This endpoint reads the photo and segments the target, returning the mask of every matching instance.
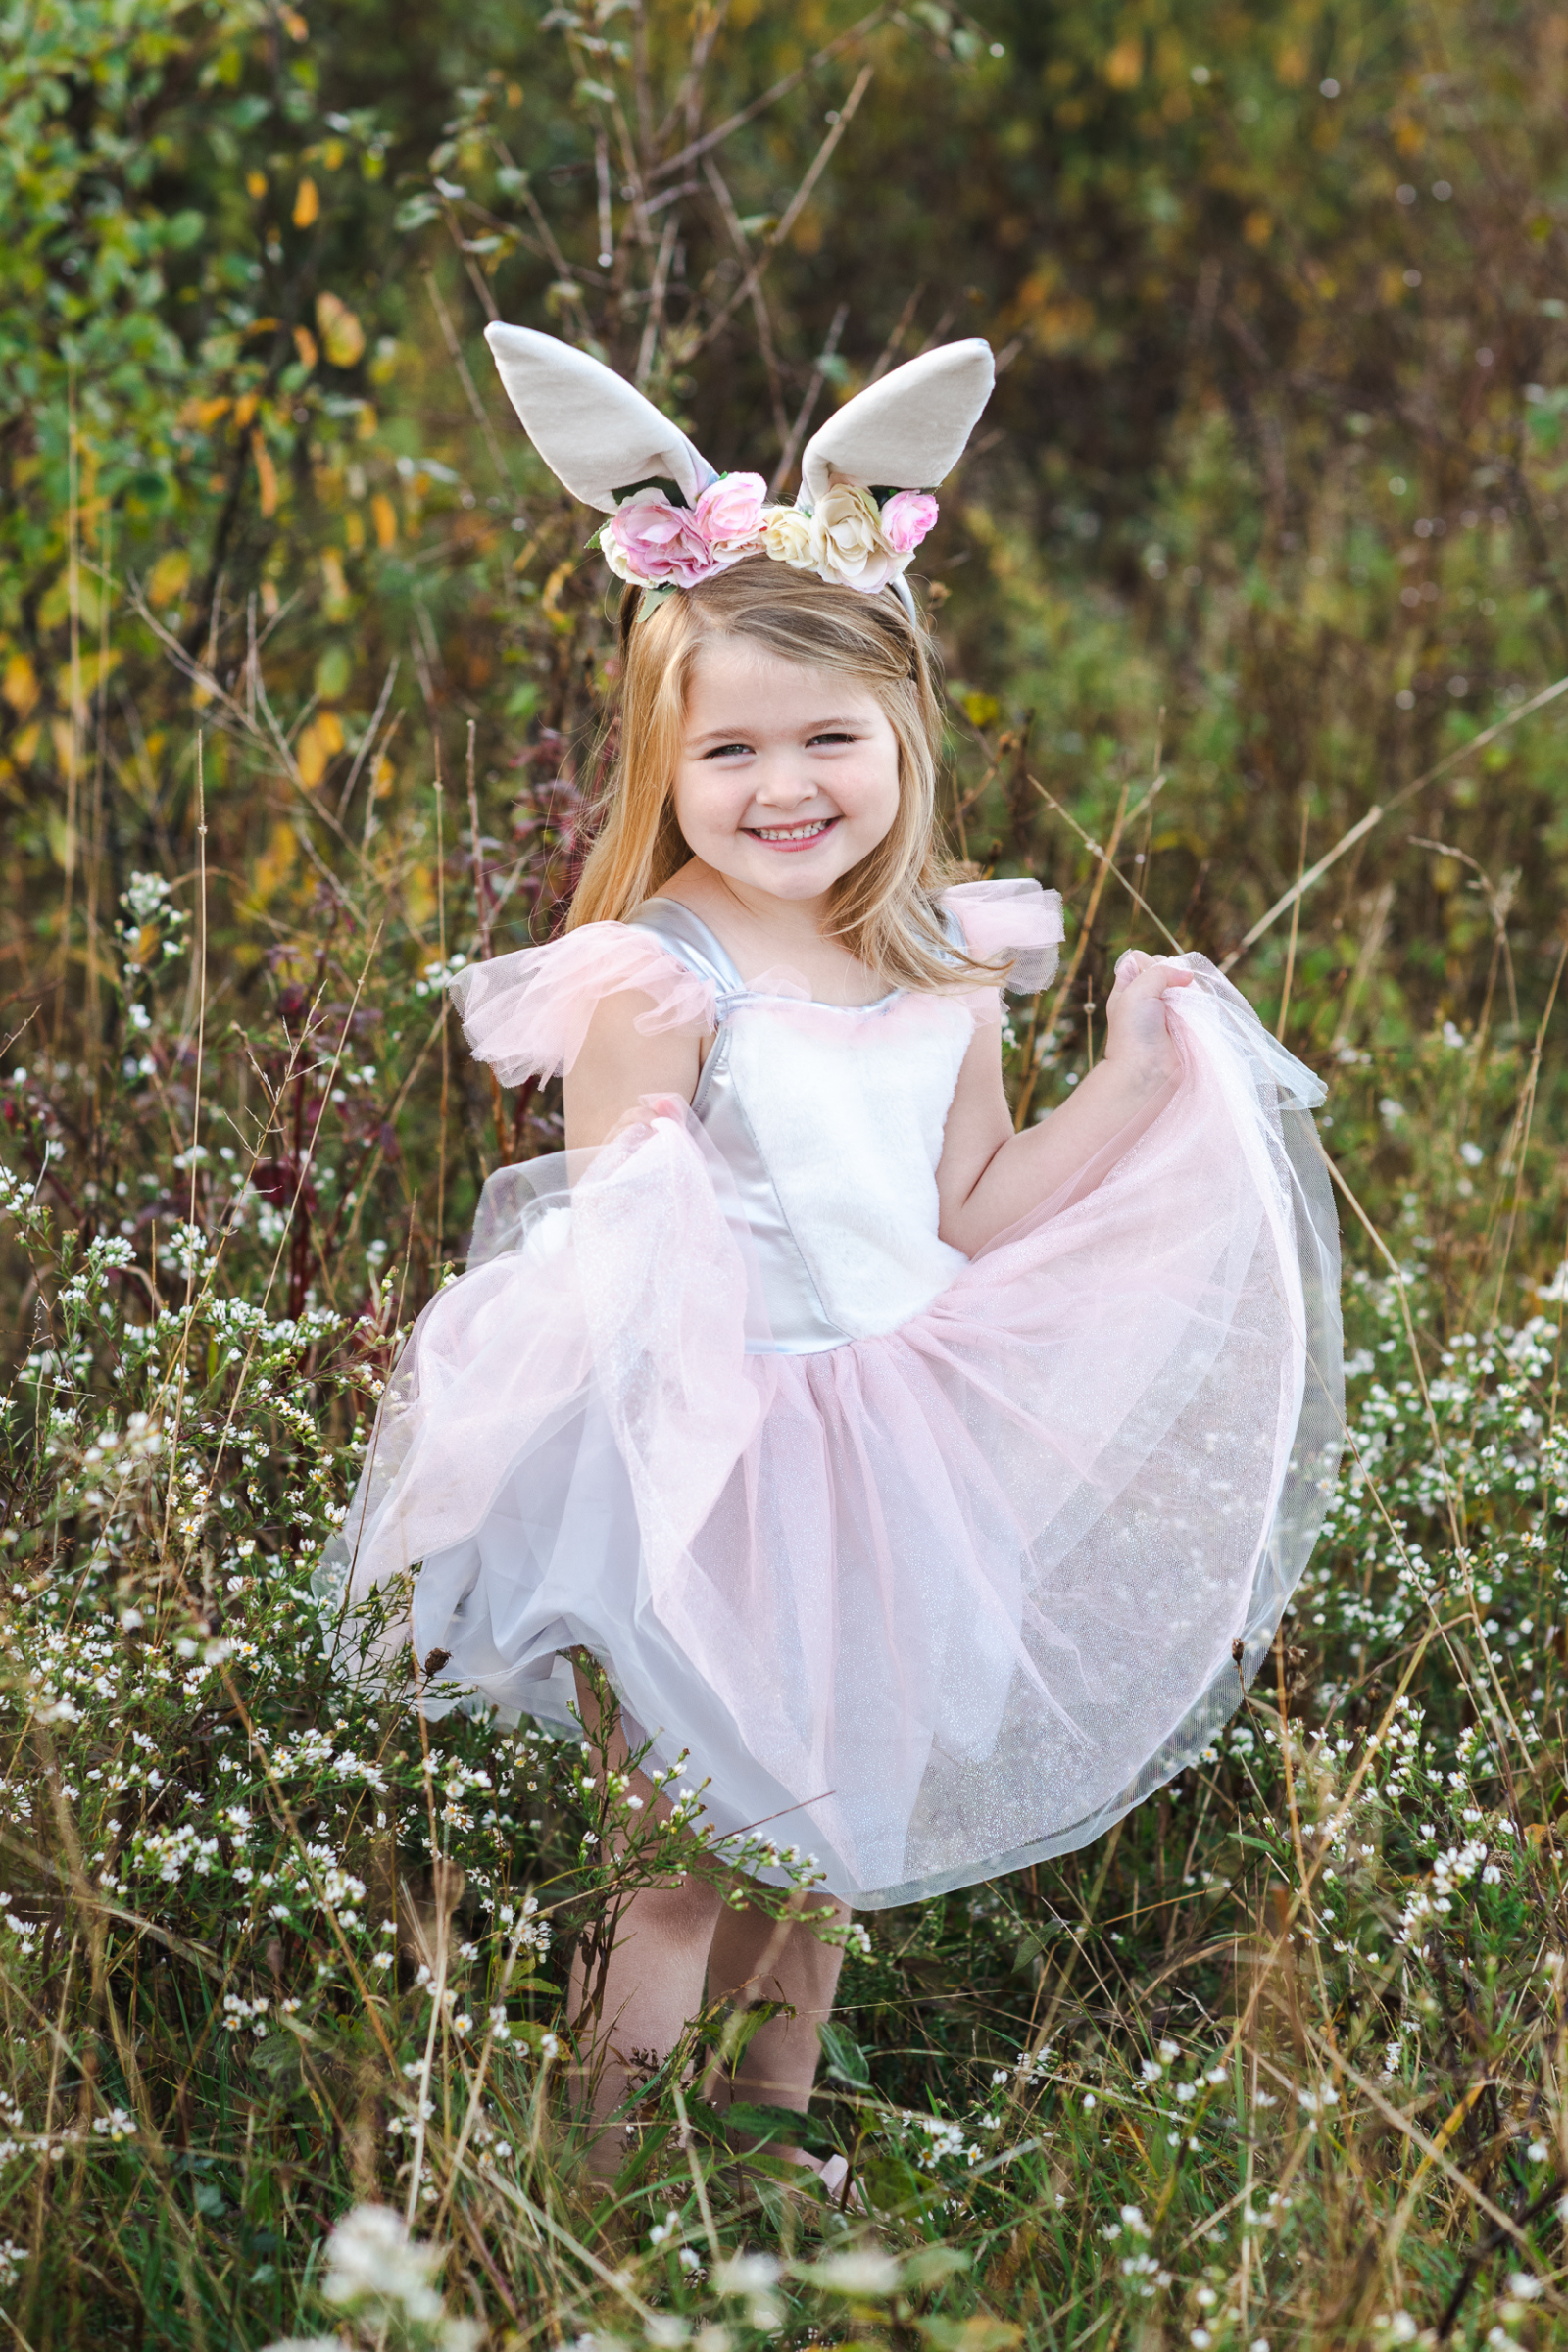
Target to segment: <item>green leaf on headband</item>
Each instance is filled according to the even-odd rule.
[[[641,587],[639,608],[635,617],[636,623],[644,620],[664,602],[677,592],[673,582]]]

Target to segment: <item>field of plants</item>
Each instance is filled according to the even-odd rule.
[[[19,2348],[514,2347],[717,2352],[822,2343],[892,2352],[1248,2352],[1568,2342],[1568,1442],[1558,1379],[1568,1282],[1568,14],[1543,0],[985,0],[978,9],[823,0],[0,0],[0,2332]],[[861,2202],[833,2205],[766,2151],[784,2120],[756,2109],[744,2166],[703,2094],[703,2051],[733,2046],[748,2017],[707,2015],[641,2106],[612,2188],[590,2178],[569,2101],[568,1959],[660,1852],[603,1861],[617,1803],[574,1741],[457,1716],[426,1726],[335,1674],[312,1574],[345,1508],[400,1334],[462,1257],[483,1177],[561,1142],[560,1090],[504,1092],[466,1061],[443,978],[560,927],[613,743],[614,611],[597,556],[512,420],[479,337],[493,316],[572,338],[636,379],[717,459],[793,480],[811,422],[898,359],[963,332],[997,348],[999,391],[920,560],[948,674],[950,837],[975,869],[1060,886],[1070,926],[1059,982],[1014,1013],[1008,1069],[1020,1123],[1047,1113],[1096,1054],[1112,961],[1126,945],[1201,947],[1323,1077],[1345,1233],[1350,1431],[1329,1527],[1268,1667],[1202,1761],[1081,1854],[855,1927],[808,2143],[849,2156]]]

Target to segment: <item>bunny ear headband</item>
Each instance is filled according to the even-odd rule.
[[[644,610],[674,588],[690,587],[756,553],[869,595],[891,585],[913,612],[903,575],[939,514],[931,489],[956,465],[995,382],[992,353],[984,340],[970,339],[936,348],[902,366],[849,401],[806,445],[800,495],[793,506],[768,505],[765,480],[754,472],[719,473],[666,416],[615,373],[572,345],[532,330],[495,322],[485,334],[506,389],[536,450],[569,492],[610,516],[596,540],[613,574],[644,589]]]

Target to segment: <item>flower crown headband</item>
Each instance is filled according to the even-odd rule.
[[[692,587],[756,553],[869,595],[891,585],[912,615],[912,598],[902,576],[938,516],[933,489],[956,465],[995,383],[992,354],[984,340],[968,339],[923,353],[852,398],[808,443],[802,458],[802,488],[794,505],[769,504],[764,478],[750,472],[719,473],[675,425],[625,380],[578,348],[535,331],[496,322],[485,333],[504,385],[537,452],[569,492],[610,516],[596,539],[612,573],[643,590],[644,612],[673,590]]]

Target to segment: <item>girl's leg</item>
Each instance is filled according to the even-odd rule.
[[[705,1964],[720,1898],[711,1886],[690,1879],[676,1888],[643,1888],[626,1899],[615,1923],[613,1944],[603,1976],[600,2014],[596,2022],[583,2018],[584,1997],[600,1987],[584,1985],[580,1957],[572,1967],[571,2011],[585,2041],[592,2122],[600,2128],[637,2085],[661,2067],[703,2006]],[[590,2151],[590,2169],[601,2179],[612,2179],[625,2153],[623,2133],[598,2132]]]
[[[675,1887],[640,1888],[624,1901],[613,1924],[613,1941],[602,1974],[587,1983],[581,1949],[572,1966],[569,2013],[585,2047],[586,2099],[594,2124],[601,2127],[641,2080],[659,2069],[702,2008],[709,1947],[722,1903],[715,1887],[690,1877]],[[579,1670],[577,1677],[578,1701],[598,1771],[626,1771],[626,1746],[617,1722],[602,1723],[593,1690]],[[599,2132],[590,2149],[590,2169],[600,2179],[612,2179],[625,2152],[621,2133]],[[650,1815],[670,1810],[643,1774],[632,1774],[632,1788]],[[587,2013],[597,1995],[597,2016]]]
[[[710,2082],[710,2094],[720,2107],[738,2101],[807,2111],[820,2054],[817,2026],[829,2020],[843,1956],[841,1947],[821,1941],[810,1927],[797,1921],[772,1919],[760,1910],[733,1911],[724,1906],[718,1914],[709,1957],[709,2001],[728,1998],[742,2006],[777,2001],[781,2010],[754,2033],[731,2075]],[[818,1910],[832,1899],[816,1894],[800,1899]],[[849,1919],[847,1906],[832,1904],[839,1922]]]

